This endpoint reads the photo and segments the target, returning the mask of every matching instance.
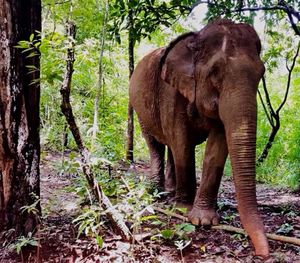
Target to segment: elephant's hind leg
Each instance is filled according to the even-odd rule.
[[[197,225],[201,224],[204,225],[208,225],[212,224],[215,225],[219,223],[219,217],[216,211],[217,205],[217,199],[218,191],[220,184],[226,159],[228,154],[227,146],[225,134],[222,129],[218,130],[220,129],[211,131],[208,138],[203,166],[203,170],[200,185],[196,195],[195,201],[193,205],[193,208],[190,213],[189,217],[192,223]]]
[[[195,147],[185,142],[177,145],[172,148],[174,160],[176,179],[176,188],[175,199],[179,204],[188,205],[192,204],[194,200],[196,191],[196,186],[195,163]]]
[[[168,146],[167,166],[166,168],[165,181],[165,190],[171,193],[174,193],[176,189],[176,185],[175,170],[173,155],[171,150]]]
[[[144,133],[144,136],[148,146],[150,155],[150,164],[151,168],[150,181],[161,191],[165,190],[164,189],[164,161],[165,149],[165,145],[160,143],[152,136],[148,134]]]

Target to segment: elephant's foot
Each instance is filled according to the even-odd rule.
[[[193,206],[191,203],[179,202],[177,200],[175,204],[176,208],[182,209],[182,208],[186,209],[186,213],[188,214],[191,210]]]
[[[170,194],[175,195],[176,189],[176,184],[174,184],[174,183],[167,180],[166,180],[164,185],[165,191],[169,192]]]
[[[159,192],[163,192],[164,190],[164,183],[162,177],[163,179],[163,175],[159,174],[149,174],[147,178],[150,183],[149,184],[149,185],[152,190],[156,190],[155,189],[159,191]]]
[[[188,216],[191,223],[195,225],[217,225],[219,224],[219,220],[220,218],[218,214],[214,208],[208,209],[203,209],[194,206]]]
[[[151,182],[148,186],[148,191],[151,193],[157,192],[160,193],[165,192],[164,188],[161,184],[153,182]]]
[[[178,193],[178,191],[176,191],[175,196],[175,200],[176,204],[185,204],[190,206],[193,205],[194,199],[194,195],[183,193]]]

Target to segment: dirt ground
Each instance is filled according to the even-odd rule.
[[[77,237],[77,229],[72,221],[79,212],[80,208],[76,194],[65,190],[72,182],[72,177],[68,174],[58,174],[53,167],[60,161],[58,155],[48,155],[42,160],[41,177],[41,201],[44,217],[40,233],[40,248],[28,251],[28,259],[23,262],[151,262],[155,263],[200,262],[261,262],[253,256],[253,251],[249,240],[242,235],[230,233],[224,231],[199,228],[188,236],[192,241],[187,247],[182,250],[182,255],[172,240],[159,242],[146,235],[141,241],[134,244],[126,243],[107,226],[104,236],[104,244],[101,250],[93,240],[83,236]],[[293,193],[285,189],[272,187],[264,185],[258,185],[257,192],[260,211],[264,221],[267,232],[300,238],[300,198],[299,193]],[[241,227],[236,208],[236,203],[233,184],[231,179],[223,180],[219,196],[221,223]],[[270,241],[272,256],[268,262],[300,262],[300,250],[299,246],[274,241]],[[0,240],[0,263],[22,262],[21,256],[7,247],[3,247],[4,239]],[[148,165],[141,163],[132,168],[140,173],[148,173]],[[179,219],[173,218],[174,223],[181,223]],[[159,214],[162,220],[167,220],[163,214]],[[144,230],[150,227],[145,225]]]

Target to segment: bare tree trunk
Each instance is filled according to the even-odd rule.
[[[132,107],[130,103],[128,103],[128,118],[127,137],[126,158],[126,160],[130,161],[132,163],[134,160],[133,150],[134,146],[133,144],[134,136],[134,112]],[[134,51],[135,41],[133,31],[133,12],[130,8],[128,17],[129,21],[129,37],[128,41],[129,41],[128,47],[129,57],[129,79],[130,79],[133,73],[134,69]]]
[[[95,141],[97,136],[98,126],[98,125],[99,103],[103,84],[102,78],[103,80],[103,58],[105,42],[106,33],[106,29],[108,18],[108,13],[109,5],[107,0],[106,0],[104,4],[105,5],[104,10],[104,16],[103,20],[101,36],[100,47],[99,65],[98,78],[98,87],[94,103],[94,115],[92,141],[92,147],[94,147]]]
[[[41,1],[37,0],[20,1],[16,0],[0,0],[0,107],[0,231],[14,227],[16,235],[22,234],[26,235],[29,232],[34,232],[38,223],[38,218],[40,211],[40,205],[37,201],[40,195],[39,176],[40,147],[39,134],[40,119],[39,118],[39,102],[40,98],[39,75],[40,61],[38,56],[28,59],[24,53],[15,47],[20,40],[28,40],[35,31],[41,31]],[[20,211],[22,207],[35,204],[37,213],[29,213]],[[39,70],[29,74],[26,65],[33,65]]]

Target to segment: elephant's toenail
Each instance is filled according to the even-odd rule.
[[[218,225],[219,223],[219,222],[218,218],[213,218],[212,223],[212,225]]]
[[[194,225],[199,225],[199,218],[191,218],[191,223]]]
[[[211,223],[209,219],[205,218],[204,217],[201,221],[201,225],[206,226],[210,225]]]

